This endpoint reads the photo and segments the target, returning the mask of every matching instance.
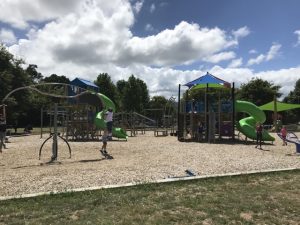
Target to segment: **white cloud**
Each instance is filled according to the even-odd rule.
[[[239,59],[235,59],[231,61],[231,62],[228,66],[229,68],[233,68],[240,67],[243,63],[243,62],[242,58],[237,58]]]
[[[131,62],[159,66],[170,66],[178,64],[188,64],[198,60],[202,60],[206,61],[207,58],[223,50],[236,45],[236,41],[234,41],[223,31],[218,28],[209,29],[207,28],[200,28],[198,24],[190,24],[184,21],[180,22],[173,30],[168,29],[161,32],[154,36],[149,36],[144,38],[136,37],[131,38],[126,44],[124,50],[120,52],[119,63],[123,65]]]
[[[45,23],[45,27],[37,28],[31,28],[28,32],[27,39],[22,39],[9,48],[11,52],[25,59],[27,63],[37,64],[40,72],[47,76],[53,73],[66,76],[72,79],[76,77],[81,77],[94,81],[98,73],[105,72],[111,75],[113,81],[127,79],[129,75],[133,74],[144,80],[149,88],[151,95],[162,94],[166,96],[177,95],[178,83],[183,84],[205,74],[207,70],[180,71],[169,67],[174,66],[210,60],[212,62],[234,59],[231,63],[232,67],[240,68],[223,68],[216,66],[208,70],[214,75],[230,82],[234,81],[238,84],[257,75],[252,70],[238,67],[241,62],[235,58],[235,53],[230,50],[238,45],[238,38],[246,35],[247,28],[242,28],[235,31],[235,35],[229,34],[217,27],[213,28],[203,28],[196,24],[192,24],[182,21],[173,28],[160,31],[155,35],[144,37],[133,36],[131,29],[134,23],[134,11],[136,6],[125,0],[85,0],[77,1],[70,8],[64,7],[64,13],[55,14],[54,10],[46,9],[47,16],[37,14],[33,17],[27,16],[28,9],[32,9],[37,2],[40,10],[47,3],[52,5],[51,1],[32,1],[24,0],[28,6],[24,6],[23,1],[14,0],[16,10],[18,21],[9,22],[13,25],[20,24],[26,24],[30,21],[44,21],[51,16],[52,20]],[[284,71],[272,71],[274,81],[285,86],[286,90],[290,90],[290,83],[284,82],[295,82],[299,77],[299,67]],[[262,55],[264,60],[270,60],[275,57],[280,48],[274,44],[266,55]],[[282,80],[283,74],[289,78]],[[1,14],[0,19],[3,23],[3,18]],[[158,67],[153,69],[152,65]],[[58,0],[53,2],[62,2]]]
[[[154,31],[154,29],[152,25],[150,24],[146,24],[145,29],[145,30],[149,32]]]
[[[50,68],[58,63],[70,65],[71,64],[80,64],[83,66],[102,64],[108,63],[115,60],[118,56],[119,49],[124,45],[124,41],[130,39],[132,35],[129,29],[134,22],[134,18],[131,6],[128,2],[121,0],[112,0],[111,2],[103,1],[93,2],[97,5],[87,5],[74,13],[70,13],[60,19],[48,23],[41,29],[31,29],[28,34],[28,39],[19,40],[18,44],[11,47],[11,51],[25,58],[26,61],[39,65],[40,68]],[[101,7],[96,4],[102,3]]]
[[[136,14],[138,14],[141,10],[144,3],[144,0],[140,1],[138,1],[133,5],[133,9]]]
[[[150,7],[150,13],[153,13],[155,11],[156,7],[154,3],[152,3]]]
[[[257,54],[257,50],[255,49],[251,49],[250,51],[249,49],[249,54]]]
[[[276,43],[272,45],[269,51],[266,56],[266,61],[269,61],[273,59],[278,56],[280,48],[281,48],[281,45],[280,44],[276,44]]]
[[[23,29],[29,26],[28,21],[42,22],[47,21],[53,19],[59,18],[72,11],[78,10],[78,8],[83,7],[83,0],[63,0],[65,1],[57,0],[50,0],[52,1],[44,0],[34,0],[36,1],[28,0],[0,0],[0,21],[10,24],[15,27]]]
[[[235,82],[237,88],[243,83],[247,83],[253,78],[260,78],[276,85],[280,85],[281,87],[280,92],[285,96],[292,90],[293,90],[296,82],[300,77],[300,66],[298,67],[285,69],[275,70],[264,71],[256,73],[251,70],[252,69],[246,68],[223,68],[219,66],[214,66],[216,67],[211,68],[210,72],[214,75],[220,78],[229,82]]]
[[[300,30],[297,30],[293,33],[297,35],[297,43],[294,45],[296,46],[300,45]]]
[[[250,33],[250,31],[248,27],[245,26],[240,28],[239,29],[232,32],[235,38],[237,39],[248,36]]]
[[[249,59],[247,65],[252,66],[250,65],[258,64],[262,63],[266,58],[266,56],[262,54],[261,54],[255,58],[253,58]]]
[[[204,58],[204,62],[205,61],[213,63],[218,63],[225,60],[230,60],[234,58],[236,57],[234,56],[236,56],[234,52],[230,51],[231,52],[223,52],[213,55],[209,56]]]
[[[269,61],[273,59],[279,55],[280,54],[279,49],[280,51],[281,46],[280,44],[274,43],[270,48],[270,49],[266,55],[265,54],[261,54],[254,58],[249,59],[247,65],[250,66],[255,64],[259,64],[263,62]]]
[[[3,43],[9,45],[13,44],[17,41],[14,33],[12,30],[4,29],[0,29],[0,43]]]

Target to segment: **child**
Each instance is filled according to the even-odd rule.
[[[285,126],[282,126],[282,128],[280,132],[281,132],[282,140],[283,138],[283,146],[287,145],[286,138],[287,134],[287,130]]]
[[[107,129],[104,129],[104,132],[102,136],[102,143],[103,143],[100,151],[103,156],[107,157],[108,155],[106,148],[107,148],[107,143],[108,133]]]
[[[198,141],[202,141],[203,137],[203,134],[204,128],[203,124],[200,120],[198,123],[197,131],[198,137]]]
[[[259,147],[258,146],[259,144],[260,148],[258,149],[262,149],[261,145],[262,141],[262,134],[263,128],[261,123],[257,123],[256,128],[256,137],[257,135],[256,140],[256,146],[255,148]]]
[[[109,107],[107,112],[105,113],[106,117],[105,116],[106,125],[108,132],[108,140],[112,140],[112,135],[113,119],[113,109],[110,107]]]

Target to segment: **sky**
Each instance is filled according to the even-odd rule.
[[[201,76],[208,72],[228,82],[235,82],[236,88],[254,78],[260,78],[281,86],[280,92],[285,96],[294,89],[295,83],[300,77],[300,1],[294,0],[141,0],[0,0],[0,40],[16,57],[24,59],[27,64],[37,64],[39,72],[46,76],[54,74],[67,76],[71,80],[78,77],[94,81],[99,73],[109,73],[114,83],[122,79],[126,80],[132,74],[141,79],[146,83],[149,89],[150,96],[161,95],[166,97],[177,96],[178,84],[184,84]]]

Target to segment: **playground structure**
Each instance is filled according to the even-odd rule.
[[[186,95],[186,99],[189,99],[189,91],[194,90],[204,91],[202,100],[184,100],[178,103],[178,140],[183,141],[187,139],[187,134],[189,134],[191,140],[196,140],[197,135],[203,135],[203,140],[210,143],[217,140],[228,139],[235,140],[235,128],[247,138],[255,140],[256,138],[256,132],[255,127],[257,122],[264,123],[266,119],[265,114],[262,110],[251,102],[235,100],[234,82],[231,84],[208,73],[207,74],[185,84],[189,89]],[[236,114],[240,112],[246,113],[251,116],[235,122]],[[204,134],[197,134],[197,125],[200,121],[205,124]],[[263,141],[272,141],[276,140],[265,130],[263,132]],[[225,92],[222,93],[222,101],[221,98],[221,90],[227,90],[231,88],[231,92],[227,91],[227,97]],[[178,97],[180,100],[180,90],[181,86],[179,85]],[[212,89],[217,90],[211,94]]]
[[[188,87],[189,89],[186,94],[186,98],[183,100],[178,102],[178,140],[185,141],[188,135],[190,140],[203,140],[209,142],[214,142],[218,138],[219,140],[225,137],[230,138],[234,140],[234,128],[233,123],[235,114],[233,113],[234,103],[234,83],[232,89],[229,83],[213,76],[208,73],[207,74],[184,85]],[[196,90],[201,92],[201,96],[196,99],[189,99],[189,93],[192,90]],[[203,133],[198,133],[197,127],[200,122],[204,125],[205,128]],[[225,92],[222,95],[223,101],[221,101],[221,89],[227,90],[226,97],[224,96]],[[180,92],[181,86],[179,84],[178,99],[180,99]],[[218,92],[211,92],[211,90],[217,88]]]
[[[71,135],[71,140],[82,140],[86,138],[93,137],[96,129],[104,129],[106,126],[105,121],[103,116],[107,109],[112,108],[115,112],[115,106],[113,102],[103,94],[94,92],[96,90],[90,90],[70,84],[54,83],[42,83],[18,88],[8,93],[2,101],[4,103],[14,92],[27,89],[49,97],[54,97],[57,101],[54,105],[54,109],[46,111],[50,116],[50,124],[54,132],[52,132],[50,127],[50,137],[46,139],[40,148],[39,157],[40,159],[42,148],[46,142],[51,139],[53,140],[51,162],[57,160],[58,152],[58,147],[57,140],[60,138],[65,141],[69,148],[70,158],[71,156],[71,149],[68,143],[68,139]],[[112,135],[118,138],[122,138],[127,139],[127,135],[125,131],[120,128],[114,127],[113,126]],[[58,115],[62,116],[62,120],[66,130],[65,134],[66,138],[62,137],[58,131]],[[43,110],[41,110],[41,138],[43,133]],[[97,111],[91,116],[88,110],[92,110],[93,106]],[[60,105],[58,106],[58,101],[60,101]],[[5,113],[5,105],[3,109]],[[61,111],[57,111],[59,107]]]
[[[140,114],[136,112],[120,112],[114,114],[114,122],[117,126],[121,127],[128,132],[129,132],[131,137],[137,136],[140,131],[140,134],[145,134],[146,131],[155,125],[156,121],[144,115]]]
[[[154,136],[167,136],[170,131],[171,134],[175,133],[176,121],[175,98],[171,97],[167,102],[164,108],[154,109],[145,109],[145,112],[142,114],[135,112],[119,112],[114,114],[114,124],[129,133],[131,137],[136,137],[139,133],[144,135],[146,131],[154,131]]]

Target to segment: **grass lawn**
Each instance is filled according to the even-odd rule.
[[[62,194],[23,199],[0,201],[0,224],[129,224],[159,224],[163,225],[174,224],[299,224],[300,218],[300,170],[295,171],[237,176],[232,177],[212,178],[189,181],[184,181],[160,184],[146,184],[130,187]]]

